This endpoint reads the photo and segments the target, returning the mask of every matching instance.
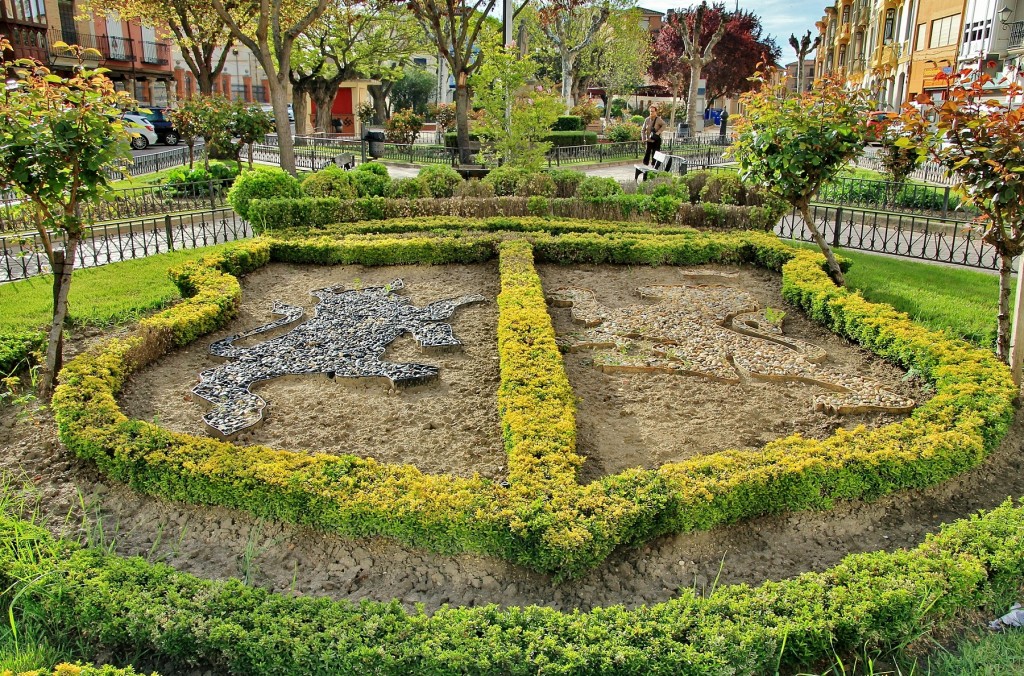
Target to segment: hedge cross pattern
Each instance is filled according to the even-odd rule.
[[[304,313],[301,307],[275,302],[271,312],[283,318],[215,342],[211,346],[211,354],[231,361],[200,373],[200,383],[191,391],[214,406],[203,418],[210,429],[219,435],[229,437],[262,421],[266,401],[249,390],[253,384],[288,375],[325,374],[331,377],[386,377],[394,384],[418,384],[434,378],[440,373],[437,366],[415,363],[395,363],[379,360],[388,345],[408,331],[424,349],[457,347],[463,344],[454,335],[451,325],[440,321],[450,318],[460,306],[486,301],[481,295],[468,295],[437,301],[422,308],[412,305],[409,300],[394,292],[405,287],[399,278],[387,286],[350,290],[337,286],[312,291],[311,295],[319,299],[313,317],[285,334],[250,347],[234,346],[236,341],[284,327],[301,319]]]

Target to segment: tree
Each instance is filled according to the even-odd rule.
[[[269,115],[257,104],[248,104],[241,101],[237,101],[232,104],[232,117],[231,134],[237,141],[236,160],[241,171],[240,151],[244,147],[248,147],[248,164],[250,171],[253,167],[253,144],[260,142],[274,126]]]
[[[6,85],[0,104],[0,189],[16,191],[34,207],[36,228],[53,273],[53,315],[48,334],[45,369],[40,385],[41,395],[50,396],[62,365],[63,329],[68,307],[67,302],[78,246],[86,231],[87,224],[81,215],[81,204],[101,199],[110,190],[106,172],[119,160],[131,157],[128,141],[130,135],[118,117],[121,109],[135,104],[126,93],[115,91],[113,82],[102,73],[83,67],[84,57],[99,58],[98,51],[57,42],[54,46],[67,52],[80,63],[71,77],[60,77],[42,65],[26,59],[3,63]],[[66,242],[63,250],[57,249],[51,233],[58,233]],[[5,38],[0,38],[0,55],[12,47]]]
[[[712,51],[713,59],[702,68],[701,76],[707,81],[706,100],[713,101],[721,97],[734,97],[750,90],[752,85],[751,77],[761,63],[776,67],[781,56],[781,49],[772,37],[765,35],[761,19],[757,14],[743,9],[725,14],[725,29],[720,40]]]
[[[304,124],[306,117],[304,95],[308,94],[317,108],[315,126],[323,132],[331,128],[331,111],[340,84],[347,80],[359,78],[393,81],[412,54],[426,47],[422,32],[407,11],[385,0],[345,0],[330,7],[321,20],[311,25],[297,43],[291,76],[294,94],[294,107],[297,129],[301,111]]]
[[[277,133],[281,167],[292,175],[296,174],[294,147],[288,113],[291,61],[295,41],[327,10],[328,0],[245,0],[240,4],[226,0],[210,0],[217,14],[230,30],[232,36],[251,50],[267,75]]]
[[[475,48],[496,0],[474,0],[471,5],[468,0],[439,2],[435,0],[409,0],[408,5],[429,39],[447,64],[456,84],[455,94],[457,138],[461,163],[468,164],[471,159],[469,128],[469,115],[470,99],[469,78],[477,71],[483,60],[483,52]]]
[[[79,9],[84,13],[116,14],[123,20],[136,20],[169,32],[179,48],[183,60],[196,79],[201,94],[212,94],[214,83],[223,70],[232,44],[231,34],[226,25],[209,3],[192,0],[86,0]]]
[[[703,67],[713,60],[712,51],[724,33],[726,26],[723,5],[709,6],[705,0],[689,15],[691,20],[677,23],[678,32],[683,44],[683,57],[689,66],[690,76],[687,104],[687,122],[691,130],[696,129],[698,112],[696,104],[699,83]]]
[[[206,152],[204,154],[204,168],[209,169],[209,158],[219,150],[225,151],[237,159],[238,151],[234,146],[232,129],[233,111],[231,102],[222,95],[195,96],[181,107],[186,111],[180,115],[189,125],[187,131],[197,137],[203,138]],[[175,113],[174,119],[179,119],[179,114]]]
[[[653,51],[649,31],[640,24],[639,13],[635,9],[623,12],[613,12],[592,48],[595,71],[593,82],[604,89],[605,119],[610,120],[612,99],[617,94],[627,94],[644,84],[644,77],[651,65],[653,58]]]
[[[827,260],[830,276],[839,285],[845,285],[843,273],[832,251],[809,214],[809,204],[822,184],[831,179],[854,157],[862,151],[866,132],[866,113],[869,109],[867,92],[860,89],[848,90],[838,78],[828,77],[821,80],[818,88],[796,96],[787,96],[784,82],[774,86],[768,84],[776,69],[770,68],[755,76],[760,88],[740,96],[746,112],[737,129],[739,136],[729,151],[739,163],[740,177],[789,202],[799,213]]]
[[[909,109],[901,118],[901,123],[923,134],[930,126],[929,118],[934,117],[939,141],[927,149],[920,145],[921,152],[928,152],[945,167],[966,202],[979,210],[981,215],[976,221],[984,242],[993,246],[1000,258],[996,354],[1010,364],[1015,383],[1020,386],[1024,341],[1024,283],[1018,280],[1015,320],[1011,322],[1010,293],[1014,259],[1024,253],[1024,164],[1021,160],[1024,146],[1024,110],[1012,104],[1024,91],[1017,81],[1000,82],[1000,88],[1005,87],[1007,104],[994,97],[990,88],[994,81],[989,74],[971,69],[964,69],[947,77],[944,100],[933,102],[931,98],[919,97],[917,102],[923,110]],[[903,146],[911,148],[911,141],[904,141]]]
[[[805,91],[804,72],[804,62],[809,54],[815,51],[819,46],[821,42],[821,35],[817,35],[812,41],[811,36],[811,31],[808,31],[798,40],[794,34],[790,34],[789,43],[794,50],[797,56],[798,68],[796,91],[801,92]]]
[[[537,67],[530,57],[521,57],[516,47],[497,47],[490,50],[490,57],[473,78],[472,84],[475,94],[475,101],[484,111],[482,135],[492,140],[497,157],[505,165],[520,166],[535,170],[540,169],[551,143],[544,140],[562,110],[561,103],[541,88],[527,86],[528,82],[534,77]]]
[[[698,80],[703,76],[707,82],[705,97],[708,102],[723,96],[735,96],[751,89],[751,78],[760,63],[774,66],[782,53],[772,37],[764,36],[760,16],[744,10],[725,12],[721,5],[715,5],[711,10],[722,13],[721,23],[724,27],[721,37],[711,50],[711,58],[696,75]],[[683,34],[693,30],[696,9],[670,14],[654,45],[654,58],[650,71],[653,78],[668,85],[673,95],[673,108],[669,125],[674,127],[676,102],[684,88],[689,88],[692,95],[691,67]],[[702,25],[701,44],[709,44],[718,26],[707,18]],[[690,124],[694,123],[699,111],[691,106],[693,114]],[[688,103],[695,103],[691,98]]]
[[[178,107],[169,111],[170,120],[181,138],[186,144],[189,149],[189,165],[190,171],[194,166],[194,148],[196,139],[202,137],[203,121],[202,117],[205,104],[202,97],[194,97],[185,101],[179,102]]]
[[[420,115],[425,115],[432,94],[436,86],[436,76],[418,67],[406,67],[401,78],[396,82],[391,92],[392,105],[394,109],[411,109]]]
[[[558,52],[561,66],[561,88],[566,114],[573,108],[575,98],[574,83],[575,66],[581,53],[592,44],[601,28],[608,20],[613,10],[622,9],[626,5],[616,4],[621,0],[539,0],[538,11],[539,24],[544,34],[551,42]]]

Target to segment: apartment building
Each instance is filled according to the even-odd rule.
[[[852,86],[866,87],[872,91],[879,107],[896,110],[906,99],[911,60],[911,42],[913,19],[917,3],[923,0],[838,0],[835,4],[825,8],[824,15],[816,24],[822,41],[815,58],[816,74],[839,74]]]
[[[171,44],[158,38],[155,29],[132,22],[123,21],[115,14],[105,17],[97,16],[84,20],[76,20],[77,9],[73,0],[0,0],[0,34],[6,35],[12,44],[13,58],[34,58],[57,72],[66,72],[75,65],[67,50],[56,45],[61,42],[96,49],[101,56],[87,60],[89,67],[105,67],[118,89],[128,91],[144,105],[166,105],[172,90]]]

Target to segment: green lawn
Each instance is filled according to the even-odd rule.
[[[859,291],[869,300],[887,303],[908,314],[915,320],[929,327],[947,331],[983,346],[992,347],[995,343],[998,296],[998,277],[994,274],[967,269],[898,259],[849,250],[839,250],[842,256],[850,259],[853,264],[847,276],[848,286]]]
[[[952,653],[938,653],[931,658],[925,673],[931,676],[999,676],[1024,673],[1024,629],[1011,629],[1004,633],[992,634],[965,638]]]
[[[106,326],[131,321],[146,313],[163,307],[180,297],[167,275],[168,268],[217,250],[225,245],[216,246],[157,255],[142,259],[74,271],[69,300],[69,309],[72,322],[77,325],[91,325]],[[0,285],[0,334],[37,329],[48,325],[52,312],[52,276],[43,276]]]
[[[170,173],[183,167],[173,167],[171,168],[139,176],[122,179],[111,183],[111,187],[115,189],[142,188],[160,184],[164,182]],[[209,165],[228,165],[233,168],[237,167],[236,163],[217,160],[211,160]],[[204,165],[202,159],[197,159],[193,167],[201,169]],[[181,165],[187,169],[188,165]],[[246,166],[245,161],[242,167]]]

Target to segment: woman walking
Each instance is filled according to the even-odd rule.
[[[643,162],[644,165],[649,165],[653,158],[653,154],[661,149],[662,138],[661,134],[667,123],[659,116],[657,105],[651,104],[649,111],[649,115],[644,121],[641,131],[641,138],[646,144],[646,150]]]

